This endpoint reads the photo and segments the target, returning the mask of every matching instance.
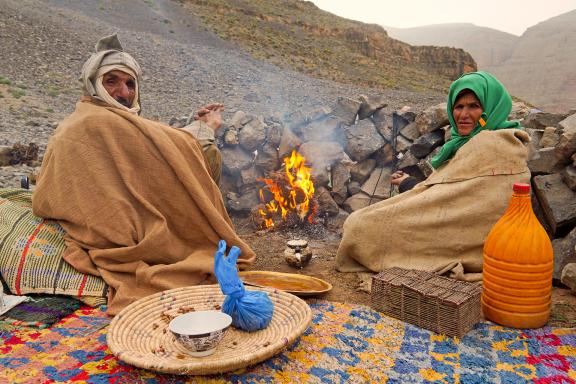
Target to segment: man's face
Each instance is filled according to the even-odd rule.
[[[136,94],[136,82],[134,78],[126,73],[118,70],[113,70],[103,75],[103,85],[107,92],[111,96],[122,105],[128,108],[131,108]]]

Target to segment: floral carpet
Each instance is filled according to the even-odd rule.
[[[365,306],[329,302],[319,300],[311,303],[314,323],[295,343],[278,355],[257,365],[221,375],[191,377],[159,374],[125,364],[112,355],[106,344],[106,327],[110,320],[102,309],[83,307],[47,329],[21,329],[2,334],[0,341],[0,383],[56,383],[60,382],[107,383],[217,383],[225,382],[244,383],[509,383],[576,383],[576,329],[545,328],[524,331],[500,327],[490,323],[480,323],[462,339],[444,337],[385,316]]]

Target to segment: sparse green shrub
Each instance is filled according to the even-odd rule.
[[[26,94],[24,90],[17,88],[11,88],[8,90],[16,100],[20,98]]]
[[[54,86],[50,85],[46,87],[46,91],[49,96],[53,97],[57,97],[60,93],[60,89]]]
[[[46,112],[51,113],[53,113],[55,111],[51,108],[46,108]]]
[[[11,85],[11,81],[7,78],[3,76],[0,75],[0,84],[9,85]]]

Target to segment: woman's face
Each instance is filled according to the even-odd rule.
[[[480,102],[473,92],[467,92],[457,98],[452,111],[454,120],[457,126],[457,131],[460,136],[466,136],[470,134],[477,124],[483,112],[483,108]]]

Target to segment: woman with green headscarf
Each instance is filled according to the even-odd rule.
[[[507,120],[512,107],[512,100],[505,88],[494,76],[486,72],[475,72],[465,74],[451,84],[448,96],[448,116],[451,128],[451,139],[443,146],[441,150],[431,161],[432,166],[436,169],[453,157],[456,151],[482,130],[491,130],[515,128],[520,128],[520,122]],[[410,189],[418,183],[416,179],[401,171],[398,171],[392,174],[392,185],[398,185],[401,193]]]
[[[512,187],[515,182],[530,182],[530,173],[527,166],[528,152],[525,143],[529,141],[527,133],[522,131],[518,122],[506,121],[512,106],[511,97],[501,83],[487,72],[475,72],[464,75],[452,83],[448,96],[448,115],[451,126],[451,138],[431,161],[435,171],[425,180],[406,192],[352,213],[344,223],[343,236],[336,258],[337,269],[343,272],[366,271],[378,272],[386,268],[397,267],[446,273],[453,277],[468,280],[481,280],[483,241],[491,228],[504,212],[512,194]],[[396,174],[396,179],[403,179],[401,186],[407,181],[406,177]]]

